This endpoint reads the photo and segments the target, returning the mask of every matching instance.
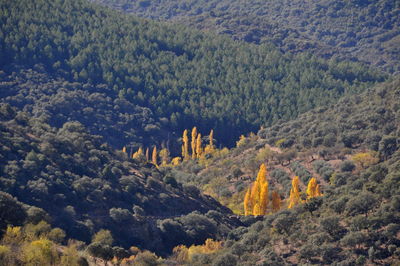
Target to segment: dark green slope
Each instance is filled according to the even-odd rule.
[[[179,185],[170,173],[157,170],[153,165],[135,162],[127,159],[126,153],[116,152],[103,142],[100,136],[90,135],[79,122],[67,122],[58,129],[50,126],[40,119],[30,118],[27,113],[18,112],[7,104],[0,104],[0,158],[2,162],[0,166],[0,191],[9,193],[23,203],[42,208],[50,215],[52,224],[65,230],[68,237],[90,242],[92,235],[101,229],[110,229],[115,239],[115,245],[121,245],[127,248],[133,245],[163,254],[168,253],[173,246],[180,244],[202,243],[208,237],[219,238],[227,234],[228,228],[238,223],[223,216],[232,212],[210,197],[202,195],[195,187]],[[168,230],[167,225],[175,218],[175,230],[180,230],[180,238],[176,239]],[[200,219],[199,223],[209,230],[205,233],[195,226],[194,219]],[[216,212],[221,218],[209,218]],[[0,210],[3,216],[6,206],[1,206]],[[226,226],[216,228],[217,223]]]
[[[328,0],[307,1],[297,0],[286,1],[272,0],[256,0],[234,1],[230,0],[192,1],[154,0],[91,0],[126,12],[149,18],[161,20],[167,20],[192,26],[199,29],[231,35],[234,39],[238,39],[256,43],[273,43],[284,51],[288,51],[296,53],[307,51],[326,57],[337,57],[357,60],[370,63],[390,72],[399,72],[400,19],[400,6],[398,1],[392,0],[366,1]]]
[[[347,62],[327,61],[306,55],[292,56],[283,54],[269,46],[259,46],[232,41],[228,38],[192,31],[182,26],[169,26],[135,18],[93,5],[85,1],[1,1],[0,47],[1,65],[7,76],[13,71],[18,73],[22,67],[32,68],[35,64],[43,64],[51,79],[63,78],[67,81],[80,83],[79,88],[108,87],[105,94],[114,104],[114,112],[119,112],[119,99],[129,102],[133,111],[123,110],[124,115],[136,117],[142,108],[149,108],[153,114],[154,119],[143,133],[141,128],[133,125],[133,132],[122,133],[119,142],[111,141],[115,145],[139,142],[149,135],[158,138],[159,142],[168,140],[159,138],[159,128],[178,134],[184,129],[196,125],[204,133],[214,128],[218,139],[224,144],[231,145],[240,133],[252,131],[264,124],[269,125],[280,119],[289,119],[316,106],[325,105],[333,102],[343,95],[357,93],[375,82],[384,80],[384,76],[361,65]],[[103,122],[98,123],[92,132],[108,136],[104,131],[113,127],[113,123]],[[64,90],[69,94],[73,86]],[[31,87],[28,94],[36,94]],[[82,118],[78,118],[84,124],[88,123]],[[13,90],[16,96],[18,88]],[[88,108],[94,108],[90,102]],[[8,93],[9,87],[3,88]],[[76,109],[71,106],[65,108]]]

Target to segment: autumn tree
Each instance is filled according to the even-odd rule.
[[[316,178],[312,177],[309,182],[307,188],[306,192],[307,196],[307,200],[311,199],[312,198],[322,196],[322,192],[321,194],[320,189],[319,183],[318,185],[317,182]]]
[[[197,128],[195,127],[193,127],[191,134],[191,143],[192,155],[192,159],[196,159],[196,146],[197,132]]]
[[[268,195],[268,183],[266,179],[267,172],[265,164],[261,164],[257,177],[256,181],[252,184],[245,195],[244,204],[245,215],[265,215],[267,208],[269,200]]]
[[[209,144],[205,146],[204,152],[205,154],[209,154],[213,153],[214,149],[215,149],[214,144],[214,136],[213,138],[214,133],[213,130],[211,130],[208,139],[209,137]]]
[[[292,187],[290,191],[289,204],[288,208],[290,209],[291,208],[300,203],[301,203],[300,193],[299,186],[299,178],[300,177],[296,176],[292,179]]]
[[[140,147],[136,152],[132,154],[132,159],[134,159],[138,160],[142,158],[143,156],[143,149]]]
[[[201,157],[199,156],[201,156],[203,152],[202,149],[202,143],[201,136],[200,132],[197,136],[196,145],[196,157],[199,158]]]
[[[253,209],[251,197],[251,188],[249,187],[245,195],[244,202],[244,211],[246,216],[252,214],[252,209]]]
[[[159,154],[161,158],[161,164],[162,166],[166,166],[167,165],[170,158],[170,153],[168,149],[167,148],[163,148],[160,152]]]
[[[172,165],[174,166],[178,166],[179,165],[181,161],[181,157],[174,157],[171,161]]]
[[[182,149],[182,156],[185,161],[189,159],[189,141],[187,133],[187,132],[186,128],[183,133],[182,142],[183,140]]]
[[[376,152],[367,152],[363,153],[358,153],[352,156],[352,160],[362,168],[366,168],[379,162],[379,160],[378,156]]]
[[[157,150],[156,146],[154,146],[152,154],[152,163],[157,166],[158,165],[157,162]]]
[[[149,148],[146,148],[146,154],[145,152],[146,161],[148,162],[150,159],[150,153]]]
[[[125,145],[122,149],[122,152],[125,153],[126,153],[127,150]]]

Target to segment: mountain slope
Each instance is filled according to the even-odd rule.
[[[213,195],[236,212],[242,212],[245,193],[255,179],[260,164],[265,163],[267,167],[270,197],[273,190],[278,192],[284,201],[280,211],[274,213],[269,202],[268,213],[263,219],[246,228],[238,228],[230,233],[224,249],[220,253],[211,255],[207,259],[191,261],[187,264],[207,261],[211,264],[223,263],[232,265],[257,264],[265,263],[269,265],[328,264],[350,265],[355,264],[399,264],[400,245],[399,228],[400,216],[400,141],[400,79],[374,87],[359,95],[340,100],[337,104],[310,111],[291,121],[282,121],[273,127],[262,129],[257,134],[241,140],[236,148],[232,149],[221,158],[209,160],[205,165],[189,162],[175,169],[175,174],[180,181],[196,185],[204,191]],[[292,177],[296,175],[300,178],[300,195],[304,202],[288,210]],[[324,196],[306,200],[307,184],[311,177],[316,177]]]
[[[140,127],[133,126],[137,134],[123,133],[118,145],[137,143],[148,134],[155,136],[160,135],[159,127],[174,133],[195,125],[204,132],[214,128],[218,139],[225,145],[232,145],[240,133],[256,129],[263,124],[269,125],[281,118],[288,119],[314,107],[331,103],[343,95],[357,93],[375,82],[384,80],[385,76],[360,64],[332,60],[327,61],[307,55],[292,56],[284,55],[274,48],[266,45],[259,46],[233,41],[228,38],[193,31],[181,26],[171,26],[135,18],[79,0],[67,1],[1,1],[1,54],[1,65],[7,76],[24,68],[32,68],[36,64],[42,64],[52,80],[62,78],[69,82],[80,82],[79,87],[106,86],[106,95],[114,102],[122,99],[132,104],[133,112],[123,110],[121,116],[135,116],[138,108],[149,108],[155,119],[143,134]],[[113,127],[112,123],[100,122],[92,132],[108,136],[104,129]],[[117,113],[119,104],[114,104]]]
[[[273,0],[265,1],[252,0],[240,1],[187,1],[179,3],[175,1],[99,0],[92,0],[127,12],[154,19],[167,20],[192,26],[199,29],[231,35],[234,39],[238,39],[256,43],[273,43],[283,51],[298,52],[308,51],[324,57],[335,57],[353,59],[369,63],[391,72],[399,72],[400,68],[399,62],[400,24],[400,9],[399,2],[390,0],[368,1],[348,1],[344,0],[328,1],[324,0],[306,1],[299,0],[291,1],[277,1]]]
[[[101,229],[110,229],[117,243],[127,248],[134,245],[164,254],[170,251],[170,245],[197,243],[204,241],[208,237],[220,237],[226,233],[214,227],[215,221],[204,216],[208,211],[224,214],[230,214],[229,210],[210,197],[200,194],[196,188],[178,184],[172,175],[158,170],[153,165],[140,163],[128,159],[126,154],[113,151],[108,145],[103,143],[101,137],[88,134],[83,126],[76,122],[67,122],[58,129],[51,127],[41,119],[29,118],[28,113],[18,112],[7,104],[0,104],[0,135],[1,145],[0,156],[2,163],[0,169],[0,190],[11,194],[21,202],[44,209],[51,216],[52,224],[65,230],[68,237],[89,241],[94,233]],[[190,237],[176,240],[167,230],[157,227],[157,220],[162,223],[177,218],[186,230],[191,230]],[[200,236],[190,223],[193,216],[199,217],[212,225],[214,230]],[[231,227],[236,223],[225,219],[217,222]],[[186,231],[182,231],[184,237]]]

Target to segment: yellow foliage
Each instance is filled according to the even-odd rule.
[[[244,205],[245,215],[265,215],[267,211],[267,207],[269,202],[268,189],[268,183],[266,179],[267,173],[265,164],[261,164],[256,180],[251,186],[245,196]]]
[[[222,241],[216,241],[212,239],[207,239],[203,245],[193,245],[188,248],[184,245],[180,245],[174,248],[173,251],[173,257],[180,263],[186,263],[190,262],[195,254],[210,254],[216,252],[221,249],[222,249]]]
[[[126,153],[126,149],[125,145],[122,149],[122,152],[125,153]]]
[[[197,132],[197,128],[195,127],[193,127],[191,134],[191,143],[192,155],[192,159],[196,159],[196,148]]]
[[[307,196],[307,199],[312,199],[310,198],[316,197],[316,190],[317,182],[316,178],[312,177],[309,182],[307,188],[306,192]]]
[[[162,166],[166,166],[167,165],[170,158],[170,154],[168,150],[169,149],[163,148],[160,152],[159,154],[161,158],[162,163],[161,164]]]
[[[182,156],[185,161],[189,159],[189,141],[187,133],[187,132],[186,128],[183,133],[183,137],[182,139],[183,143],[182,148]]]
[[[316,187],[315,191],[316,190],[315,194],[318,198],[318,196],[323,196],[322,192],[320,190],[320,185],[318,184],[317,183]]]
[[[250,187],[249,187],[246,193],[244,200],[244,211],[246,216],[249,215],[251,215],[252,211],[252,206],[251,195],[251,191]]]
[[[266,182],[262,185],[261,189],[260,200],[260,214],[258,215],[262,215],[266,214],[267,208],[269,202],[268,193],[268,183]]]
[[[136,159],[137,160],[141,159],[144,155],[143,154],[143,149],[140,147],[136,152],[132,154],[132,159]]]
[[[379,162],[379,160],[378,156],[376,152],[367,152],[363,153],[358,153],[352,156],[352,160],[357,163],[357,164],[363,168],[366,168]]]
[[[181,160],[181,158],[179,157],[174,157],[171,161],[172,165],[174,166],[178,166],[180,164]]]
[[[3,266],[8,265],[12,265],[12,256],[16,257],[15,256],[15,254],[12,254],[11,251],[10,247],[4,245],[0,245],[0,265]]]
[[[213,137],[214,133],[213,130],[211,130],[209,136],[209,145],[211,152],[212,152],[214,148],[213,139],[214,141]]]
[[[173,248],[173,256],[175,260],[179,263],[184,263],[189,261],[189,252],[188,248],[184,245],[180,245]]]
[[[133,255],[128,258],[123,258],[121,261],[120,265],[123,266],[128,265],[132,265],[132,264],[136,257],[136,255]]]
[[[196,145],[196,158],[200,158],[201,155],[203,151],[202,150],[202,143],[201,136],[200,132],[197,136]]]
[[[57,252],[52,242],[46,239],[39,239],[41,240],[36,240],[23,246],[22,252],[23,254],[22,258],[23,262],[29,265],[57,265],[59,261],[59,257]]]
[[[300,203],[301,203],[300,193],[299,186],[299,180],[298,176],[295,176],[292,181],[292,187],[290,191],[289,204],[288,208],[290,209],[291,208]]]
[[[7,244],[14,244],[22,242],[24,240],[24,236],[21,230],[21,227],[16,227],[8,226],[2,240],[2,243]]]
[[[148,162],[150,160],[149,149],[150,148],[146,148],[146,154],[145,152],[146,161]]]
[[[239,147],[245,144],[246,144],[247,140],[245,136],[243,135],[242,134],[239,138],[239,139],[236,143],[236,147]]]
[[[157,161],[157,150],[156,146],[154,146],[152,154],[152,163],[156,166],[158,166]]]
[[[79,266],[79,255],[75,245],[70,245],[63,250],[63,253],[61,257],[61,261],[60,265],[65,266]]]

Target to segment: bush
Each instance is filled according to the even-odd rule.
[[[347,160],[343,162],[342,162],[340,166],[341,171],[346,172],[350,172],[354,170],[355,168],[355,164],[351,161]]]

